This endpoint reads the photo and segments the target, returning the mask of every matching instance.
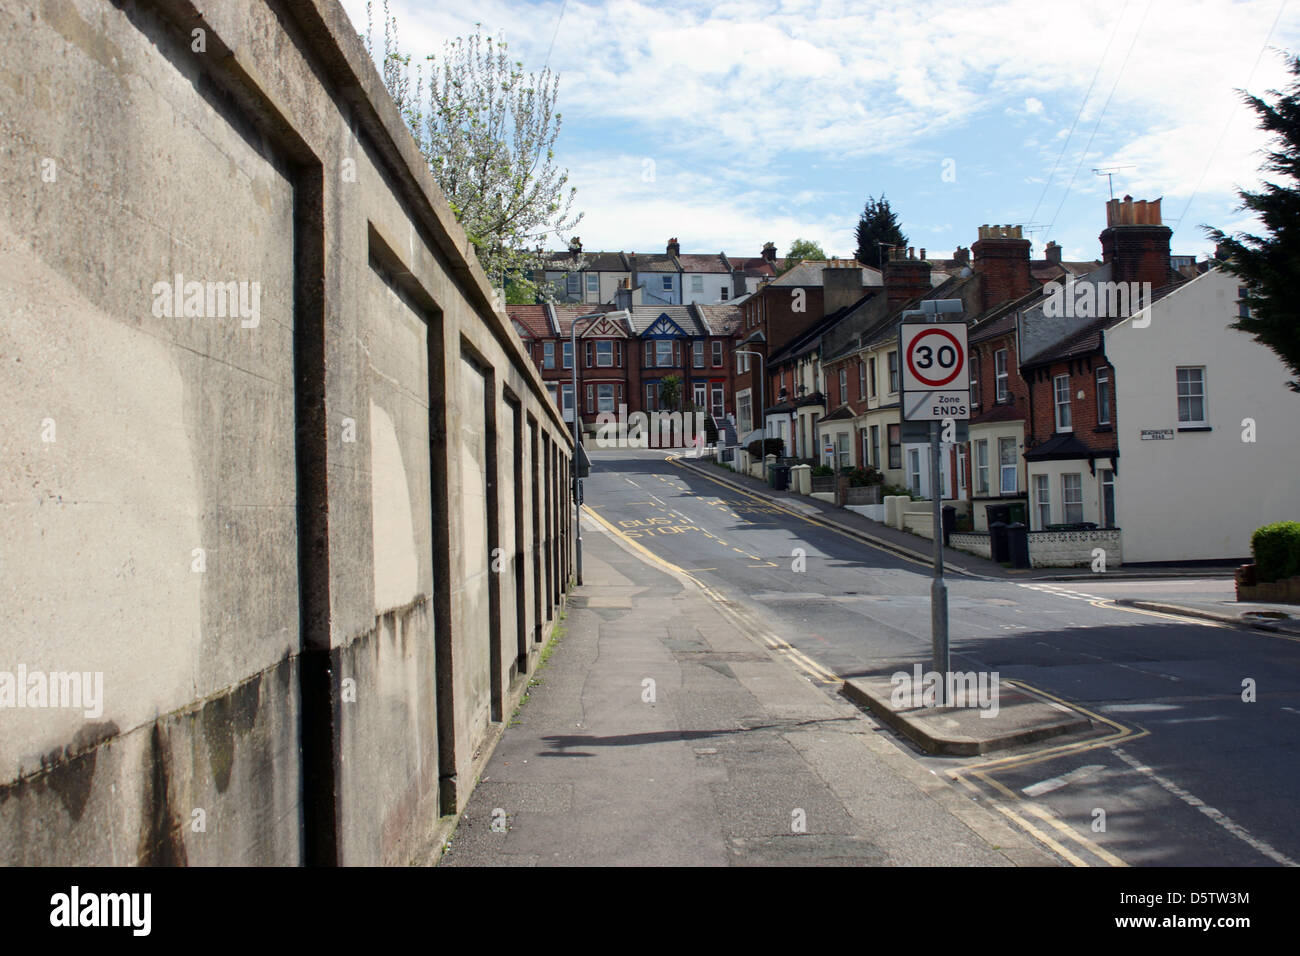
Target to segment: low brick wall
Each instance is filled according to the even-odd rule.
[[[1029,551],[1031,567],[1071,567],[1092,565],[1094,548],[1102,548],[1105,552],[1106,569],[1122,566],[1121,529],[1098,529],[1082,531],[1052,531],[1032,532],[1028,533]]]
[[[879,504],[881,500],[881,489],[879,485],[872,485],[868,486],[849,486],[847,493],[846,504],[855,505],[866,505]]]
[[[1261,582],[1254,585],[1237,584],[1237,601],[1268,603],[1291,603],[1300,604],[1300,575],[1272,582]]]
[[[954,533],[949,536],[949,545],[954,549],[977,555],[987,559],[991,559],[991,542],[990,535],[983,533]]]

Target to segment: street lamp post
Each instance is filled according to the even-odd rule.
[[[573,390],[573,434],[575,445],[575,464],[581,449],[581,441],[579,421],[578,370],[578,355],[576,347],[576,334],[579,323],[603,317],[604,313],[593,313],[576,317],[571,326],[571,343]],[[582,496],[581,491],[581,480],[578,476],[578,469],[574,466],[572,492],[575,505],[575,561],[576,583],[580,587],[583,583],[583,573],[581,519]]]

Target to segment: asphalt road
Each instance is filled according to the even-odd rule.
[[[1124,608],[1109,603],[1114,597],[1218,600],[1232,589],[1223,579],[1094,580],[1053,584],[992,580],[957,574],[947,576],[953,670],[997,672],[1084,709],[1112,725],[1088,740],[1047,742],[1029,750],[969,759],[917,757],[938,773],[957,773],[980,799],[1015,808],[1059,854],[1078,865],[1295,866],[1300,859],[1300,822],[1294,810],[1300,787],[1300,640]],[[888,673],[930,661],[930,568],[813,523],[666,461],[664,451],[593,451],[593,472],[585,483],[585,505],[644,549],[691,573],[838,678]],[[1242,700],[1246,681],[1253,682],[1255,701]]]

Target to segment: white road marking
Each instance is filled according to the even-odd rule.
[[[1085,779],[1106,768],[1102,765],[1087,765],[1059,776],[1045,780],[1022,789],[1023,793],[1031,797],[1037,797],[1062,788],[1073,782]]]
[[[1300,865],[1264,841],[1257,838],[1221,812],[1157,773],[1120,748],[1114,748],[1113,753],[1126,763],[1190,806],[1195,808],[1233,835],[1265,856],[1281,865],[1295,867]]]

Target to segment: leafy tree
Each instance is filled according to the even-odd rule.
[[[786,256],[785,266],[782,272],[786,272],[804,260],[820,261],[828,259],[827,255],[815,241],[804,239],[794,239]]]
[[[1272,89],[1269,94],[1277,99],[1274,104],[1241,90],[1244,101],[1260,116],[1259,127],[1275,135],[1275,147],[1268,152],[1262,170],[1282,177],[1282,183],[1266,182],[1260,192],[1239,191],[1243,209],[1257,213],[1269,235],[1264,237],[1241,233],[1232,238],[1216,228],[1202,227],[1217,245],[1216,258],[1222,259],[1221,268],[1240,279],[1246,290],[1243,299],[1250,317],[1240,317],[1228,327],[1248,333],[1277,354],[1295,378],[1286,384],[1292,390],[1300,393],[1300,303],[1294,295],[1300,284],[1300,57],[1289,58],[1288,66],[1295,79],[1285,93]]]
[[[659,380],[659,396],[662,407],[669,411],[675,410],[681,398],[682,379],[675,375],[668,375]]]
[[[856,228],[856,239],[857,243],[856,260],[866,265],[881,268],[889,253],[883,246],[906,247],[908,238],[902,233],[896,214],[892,210],[883,193],[879,200],[869,196]]]
[[[569,174],[554,164],[554,146],[561,128],[561,114],[555,111],[559,79],[547,68],[538,73],[524,73],[521,62],[509,59],[506,42],[484,35],[479,24],[474,35],[448,41],[440,58],[431,54],[415,65],[413,86],[410,55],[399,52],[395,20],[384,2],[383,77],[436,180],[475,249],[478,260],[495,287],[512,286],[511,300],[555,299],[554,289],[538,280],[545,265],[540,245],[553,235],[564,239],[583,216],[571,212],[577,188],[566,188]],[[374,55],[369,2],[366,47]]]

